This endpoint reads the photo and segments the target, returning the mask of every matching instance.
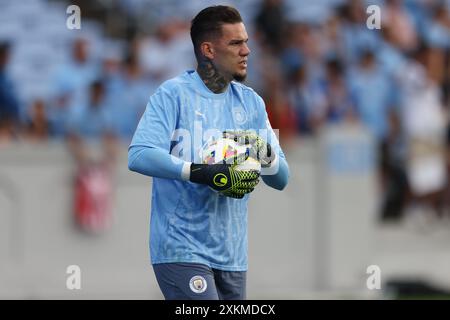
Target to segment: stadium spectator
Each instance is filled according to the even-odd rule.
[[[387,0],[384,7],[382,9],[382,28],[387,27],[391,30],[395,30],[398,32],[392,32],[392,40],[395,46],[404,52],[409,52],[417,47],[418,41],[413,19],[405,7],[404,1],[400,0]]]
[[[393,35],[396,33],[395,30],[388,26],[383,26],[381,33],[382,40],[381,40],[376,52],[376,58],[381,67],[388,77],[395,79],[402,76],[400,71],[406,61],[406,57],[404,53],[398,48]]]
[[[340,8],[343,19],[342,30],[342,38],[344,46],[344,56],[346,63],[357,63],[362,52],[366,47],[373,48],[378,47],[378,33],[368,29],[366,25],[366,21],[367,17],[365,13],[365,9],[360,0],[350,0]]]
[[[282,42],[284,39],[283,35],[285,30],[286,19],[282,0],[264,0],[260,9],[256,16],[255,23],[256,31],[261,43],[263,43],[265,47],[270,49],[276,55],[282,47]]]
[[[28,139],[34,141],[44,141],[48,139],[50,132],[50,127],[46,112],[45,102],[40,99],[36,99],[33,103],[30,109],[25,128],[25,134]]]
[[[129,143],[133,135],[139,120],[144,111],[149,96],[153,93],[155,86],[152,80],[144,76],[143,71],[140,69],[137,57],[134,55],[129,55],[125,61],[121,71],[118,76],[112,89],[108,93],[108,107],[110,111],[113,123],[114,130],[118,137],[125,143]]]
[[[401,89],[404,91],[401,108],[407,143],[408,156],[406,166],[413,203],[433,209],[434,214],[443,215],[443,193],[445,188],[447,176],[446,171],[445,146],[445,139],[447,120],[445,116],[440,94],[440,89],[430,76],[429,71],[426,67],[426,62],[431,50],[426,47],[421,47],[415,54],[405,70]]]
[[[342,123],[346,121],[356,121],[355,106],[347,86],[345,78],[345,71],[343,63],[339,60],[335,59],[331,59],[326,64],[326,77],[323,85],[323,89],[326,100],[325,122],[330,123]]]
[[[90,86],[88,103],[78,108],[78,112],[72,118],[69,126],[68,135],[69,148],[76,162],[77,166],[75,177],[74,199],[75,209],[75,220],[81,229],[88,232],[98,233],[107,229],[111,226],[112,220],[113,190],[113,170],[118,150],[116,138],[113,131],[111,118],[105,102],[105,94],[104,83],[95,80]]]
[[[53,136],[59,138],[64,137],[66,133],[68,122],[72,114],[78,111],[76,109],[86,103],[88,99],[88,87],[98,76],[99,65],[90,59],[89,52],[89,41],[83,38],[77,38],[74,42],[70,60],[59,68],[53,80],[53,102],[49,112]]]
[[[99,81],[94,81],[90,86],[89,99],[88,103],[78,108],[78,112],[76,112],[70,120],[68,128],[68,139],[70,149],[79,167],[89,166],[90,164],[99,162],[110,168],[114,163],[117,151],[116,140],[112,124],[111,116],[105,103],[105,97],[104,84]],[[100,155],[97,153],[92,153],[93,146],[97,152],[100,150]]]
[[[386,138],[388,130],[388,116],[390,111],[395,105],[395,93],[393,84],[381,68],[375,58],[375,51],[368,49],[362,53],[357,66],[349,71],[348,82],[349,88],[355,107],[358,117],[362,122],[369,129],[379,143]]]
[[[19,101],[15,91],[14,85],[7,69],[10,57],[10,43],[5,42],[0,44],[0,140],[10,140],[18,134],[17,129],[19,118]]]
[[[284,93],[284,81],[280,71],[276,72],[273,72],[265,82],[267,86],[263,91],[262,96],[266,104],[266,108],[269,120],[274,129],[278,130],[280,143],[283,147],[292,138],[297,135],[297,117],[287,98]]]
[[[156,81],[160,83],[182,72],[187,68],[193,67],[195,64],[194,56],[192,53],[192,45],[188,36],[186,36],[188,28],[175,19],[171,19],[159,25],[155,35],[141,39],[139,58],[140,64],[143,68],[145,73],[149,75]]]
[[[312,81],[309,80],[305,66],[302,65],[291,71],[289,82],[288,94],[289,102],[296,114],[298,127],[298,133],[302,135],[311,135],[315,133],[323,120],[326,106],[326,102],[324,94],[318,82]]]
[[[436,47],[444,49],[450,49],[450,17],[447,8],[444,3],[436,3],[436,5],[432,8],[431,21],[428,21],[428,23],[425,34],[425,38],[429,46]]]

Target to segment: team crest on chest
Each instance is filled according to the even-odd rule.
[[[247,115],[245,109],[241,106],[237,106],[232,108],[232,112],[234,121],[236,124],[241,125],[246,123],[248,119],[247,120]]]

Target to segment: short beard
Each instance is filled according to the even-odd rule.
[[[244,82],[246,80],[247,74],[244,75],[234,74],[233,77],[234,80],[238,82]]]

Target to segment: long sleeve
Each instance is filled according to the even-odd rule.
[[[278,190],[283,190],[287,186],[289,178],[290,173],[288,164],[283,153],[281,151],[277,156],[274,162],[271,167],[271,170],[275,170],[275,174],[264,175],[264,169],[263,168],[262,177],[263,181],[269,186]]]
[[[184,161],[169,154],[166,150],[152,147],[137,146],[133,146],[129,148],[128,157],[128,168],[131,170],[148,176],[161,178],[181,180],[189,180],[189,169],[190,163]]]
[[[173,95],[167,90],[160,87],[155,94],[151,96],[144,113],[140,120],[128,151],[128,166],[130,170],[149,176],[161,178],[181,180],[188,180],[190,163],[172,155],[170,149],[173,135],[175,131],[178,114],[178,107]]]

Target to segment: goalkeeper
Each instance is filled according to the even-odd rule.
[[[130,146],[128,164],[130,170],[153,177],[150,232],[150,250],[151,262],[159,285],[165,299],[246,299],[247,244],[247,206],[249,195],[261,179],[270,187],[281,190],[287,185],[289,173],[287,162],[268,120],[263,99],[250,88],[242,84],[247,74],[247,61],[250,51],[247,45],[248,36],[240,15],[235,8],[224,6],[214,6],[202,10],[192,21],[191,34],[198,67],[163,83],[150,98],[145,111],[138,125]],[[195,135],[199,128],[204,132],[215,130],[227,137],[252,143],[252,155],[261,162],[262,171],[240,171],[230,164],[203,165],[194,155],[199,155],[199,147],[195,142]],[[257,135],[262,131],[268,132],[264,138]],[[183,144],[182,152],[174,152]]]

